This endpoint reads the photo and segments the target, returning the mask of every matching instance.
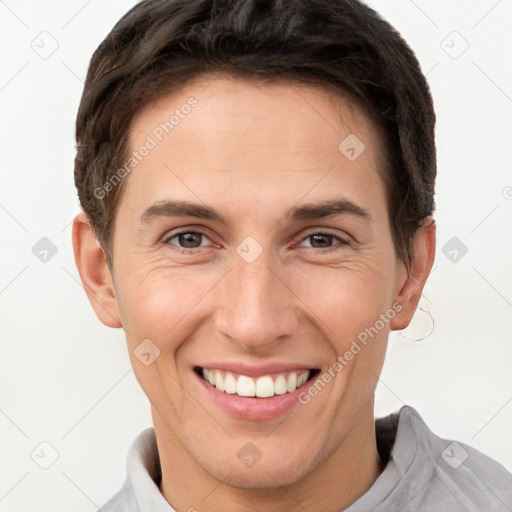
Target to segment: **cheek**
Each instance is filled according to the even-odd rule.
[[[191,318],[198,322],[197,313],[202,309],[199,306],[217,281],[213,275],[196,271],[191,271],[185,268],[180,269],[163,267],[153,267],[147,274],[142,266],[140,271],[124,280],[120,292],[122,298],[120,310],[128,340],[130,344],[139,343],[141,339],[149,338],[155,342],[162,351],[173,348],[180,338],[180,333],[186,324],[190,323]]]
[[[318,268],[309,270],[307,279],[296,284],[297,294],[318,321],[320,327],[331,340],[337,352],[341,353],[351,341],[367,328],[375,324],[381,314],[385,313],[390,306],[389,299],[393,283],[382,275],[382,269],[377,270],[367,265],[359,267],[334,269]]]
[[[122,293],[123,298],[121,312],[130,357],[137,380],[152,403],[156,406],[162,405],[165,395],[169,394],[173,396],[173,406],[176,411],[181,410],[183,398],[176,386],[179,364],[178,352],[183,345],[205,320],[204,308],[208,301],[208,294],[217,280],[213,275],[185,269],[171,269],[163,267],[151,269],[146,275],[143,271],[123,280]],[[159,350],[157,358],[147,366],[138,357],[147,351],[147,340],[150,340]]]

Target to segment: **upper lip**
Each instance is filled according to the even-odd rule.
[[[255,365],[239,362],[209,362],[201,364],[197,366],[211,370],[216,369],[252,377],[257,377],[267,375],[273,373],[281,373],[293,371],[310,370],[318,368],[310,364],[278,362],[270,363],[263,365]]]

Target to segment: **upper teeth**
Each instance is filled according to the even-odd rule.
[[[229,394],[236,394],[243,397],[256,397],[265,398],[292,392],[305,383],[309,377],[310,371],[304,371],[292,372],[285,374],[277,374],[274,378],[269,375],[261,376],[256,379],[243,375],[236,375],[216,369],[207,369],[203,368],[202,372],[204,379],[219,390]]]

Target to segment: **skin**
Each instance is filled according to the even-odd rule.
[[[347,99],[330,97],[323,89],[284,82],[261,84],[225,76],[198,80],[144,108],[131,123],[131,149],[139,148],[154,128],[194,95],[199,104],[131,172],[116,214],[113,244],[113,269],[109,269],[83,212],[74,220],[73,241],[78,270],[96,314],[107,327],[124,327],[134,372],[150,400],[162,469],[161,493],[177,511],[247,511],[287,510],[334,511],[345,509],[369,489],[383,469],[375,444],[374,393],[383,362],[389,331],[406,328],[412,318],[435,256],[435,223],[430,216],[417,233],[410,270],[397,258],[393,245],[383,182],[377,170],[381,161],[379,133],[362,110]],[[233,417],[211,402],[192,369],[201,360],[240,361],[254,365],[278,361],[305,363],[324,372],[349,348],[352,341],[398,302],[402,309],[307,405],[297,405],[288,416],[258,422]],[[369,211],[370,221],[348,214],[292,221],[285,214],[296,206],[344,198]],[[141,217],[148,207],[163,200],[182,200],[213,208],[225,216],[226,223],[194,217],[158,216],[145,223]],[[348,134],[356,134],[367,149],[353,162],[337,149]],[[253,263],[246,263],[235,250],[247,236],[252,236],[264,251]],[[149,366],[142,365],[133,352],[148,337],[160,350],[160,356]],[[263,456],[252,468],[245,467],[236,454],[248,441],[254,444]],[[181,230],[205,233],[198,248],[182,248],[178,237],[170,238]],[[319,232],[335,236],[324,238],[310,238]]]

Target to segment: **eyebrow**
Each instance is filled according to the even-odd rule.
[[[369,222],[374,222],[368,210],[346,199],[334,200],[324,202],[304,204],[293,208],[286,213],[284,218],[288,220],[295,221],[324,218],[336,215],[349,215],[363,219]],[[143,223],[148,223],[157,217],[194,217],[218,222],[223,224],[227,224],[226,219],[222,214],[211,207],[204,205],[182,201],[162,201],[154,204],[145,210],[139,219]]]
[[[182,201],[162,201],[154,204],[144,211],[139,220],[143,223],[148,223],[156,217],[195,217],[215,221],[221,223],[226,224],[226,220],[224,216],[211,207],[204,205]]]
[[[287,219],[296,221],[301,220],[323,218],[335,215],[348,215],[355,216],[370,222],[373,222],[372,217],[368,210],[347,199],[342,199],[340,200],[333,200],[325,202],[305,204],[295,207],[288,212],[286,216]]]

